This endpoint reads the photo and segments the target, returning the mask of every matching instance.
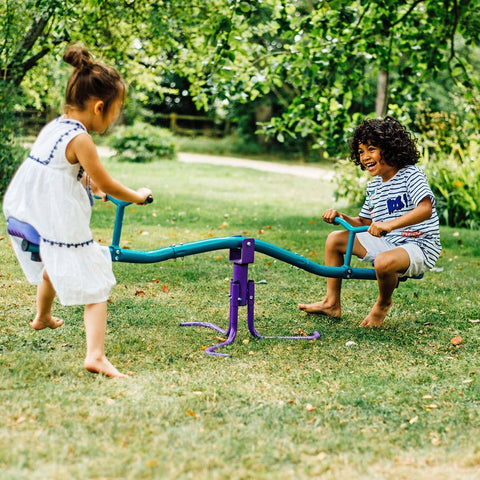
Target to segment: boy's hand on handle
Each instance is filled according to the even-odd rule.
[[[136,191],[141,199],[140,201],[136,202],[139,205],[145,205],[153,202],[153,196],[151,190],[147,188],[141,188]]]
[[[392,229],[389,225],[388,222],[372,222],[368,230],[369,233],[374,236],[379,237],[383,236],[382,237],[386,235],[392,231]]]
[[[325,210],[322,216],[322,218],[326,223],[330,223],[331,224],[335,223],[335,218],[337,217],[341,217],[341,216],[340,212],[334,209],[329,209]]]

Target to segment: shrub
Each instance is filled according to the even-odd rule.
[[[16,139],[15,134],[18,129],[18,118],[15,114],[15,106],[17,99],[17,91],[13,86],[0,79],[0,104],[2,107],[0,110],[0,140],[1,144],[0,153],[0,198],[3,198],[3,196],[12,176],[25,156],[25,149],[15,144]]]
[[[126,161],[142,163],[149,162],[160,158],[167,159],[175,158],[176,150],[173,136],[168,130],[153,126],[142,122],[138,122],[130,126],[118,126],[108,139],[108,144],[118,152],[113,158],[122,161]]]
[[[458,159],[457,153],[444,158],[438,156],[435,162],[425,162],[425,170],[432,190],[437,200],[437,210],[442,224],[446,225],[476,229],[480,228],[480,158],[464,157],[463,162]]]

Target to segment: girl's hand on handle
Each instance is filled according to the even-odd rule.
[[[140,200],[135,204],[140,205],[145,205],[152,202],[153,200],[153,196],[151,190],[147,188],[141,188],[137,190],[137,195],[138,193]]]
[[[335,217],[339,217],[342,215],[337,210],[333,209],[328,209],[326,210],[325,210],[322,216],[322,218],[326,223],[330,223],[331,224],[335,223]]]

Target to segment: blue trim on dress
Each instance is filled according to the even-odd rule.
[[[87,246],[94,243],[94,242],[93,238],[88,241],[77,243],[70,243],[58,242],[46,239],[44,237],[40,237],[42,241],[49,244],[53,246],[65,247],[69,248],[73,247],[75,248]]]
[[[54,145],[47,159],[43,160],[30,154],[27,158],[33,160],[36,162],[43,165],[48,165],[53,158],[56,150],[57,150],[58,146],[64,138],[68,136],[72,133],[80,130],[88,133],[84,125],[77,121],[73,120],[59,118],[55,121],[69,125],[74,125],[74,128],[67,131],[60,136]]]

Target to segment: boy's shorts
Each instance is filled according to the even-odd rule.
[[[367,251],[365,257],[359,260],[372,262],[378,254],[399,247],[405,249],[410,259],[410,264],[406,272],[398,275],[402,277],[414,277],[423,274],[428,268],[425,263],[425,259],[420,247],[412,242],[407,242],[400,245],[396,245],[390,242],[385,237],[376,237],[367,232],[361,232],[356,234],[356,237],[359,242]]]

